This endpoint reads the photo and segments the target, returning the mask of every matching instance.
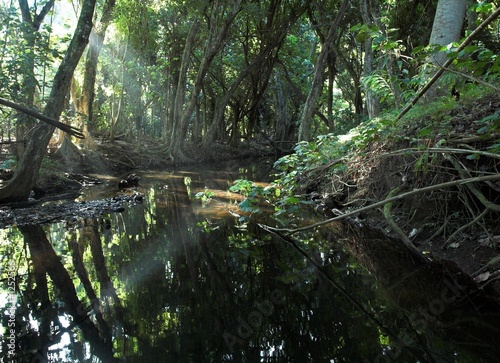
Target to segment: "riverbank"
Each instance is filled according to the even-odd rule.
[[[389,117],[366,122],[346,136],[319,139],[314,143],[299,145],[299,158],[291,162],[290,158],[279,163],[302,171],[295,177],[297,192],[308,196],[327,219],[365,207],[363,212],[350,219],[351,223],[377,230],[389,237],[400,241],[402,246],[407,245],[415,246],[422,254],[433,260],[448,261],[455,264],[483,287],[490,286],[500,292],[500,226],[498,222],[500,215],[500,95],[488,94],[477,98],[470,96],[458,102],[443,102],[419,107],[399,123],[393,123]],[[379,202],[378,209],[368,207]]]

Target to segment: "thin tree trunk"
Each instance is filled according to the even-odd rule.
[[[39,30],[42,23],[48,13],[54,7],[54,0],[51,0],[46,3],[39,14],[32,14],[27,0],[18,0],[18,2],[21,12],[23,22],[29,26],[24,27],[24,38],[26,42],[26,50],[30,50],[24,56],[25,61],[23,81],[23,91],[20,93],[24,96],[22,101],[26,107],[33,108],[35,98],[37,82],[35,76],[35,56],[36,34]],[[16,140],[20,141],[28,137],[28,131],[32,129],[35,125],[33,118],[23,113],[16,124]],[[16,146],[16,156],[19,161],[21,159],[25,151],[24,143],[18,143]]]
[[[378,0],[360,0],[360,11],[364,23],[367,24],[376,23],[374,16],[379,16]],[[376,117],[380,114],[381,109],[380,98],[375,95],[374,92],[369,89],[365,89],[365,104],[369,119]],[[370,75],[374,69],[374,53],[372,49],[372,38],[368,37],[364,43],[364,57],[363,72],[364,76]]]
[[[112,13],[116,0],[106,0],[100,21],[96,28],[96,30],[91,32],[89,38],[89,44],[85,64],[84,77],[82,89],[81,99],[77,108],[79,112],[86,116],[83,126],[83,133],[85,136],[85,145],[88,147],[92,147],[94,143],[90,133],[89,129],[93,121],[93,106],[95,95],[95,84],[96,80],[99,55],[102,48],[106,31],[108,26],[112,19]]]
[[[182,113],[182,118],[177,126],[177,130],[173,132],[169,151],[172,156],[182,161],[188,159],[184,154],[183,148],[190,120],[197,103],[197,99],[201,91],[205,77],[213,60],[226,41],[228,31],[236,16],[240,10],[242,0],[236,0],[232,5],[229,13],[224,20],[217,34],[210,36],[208,42],[206,50],[200,64],[194,84],[194,87],[189,100],[185,108]],[[219,9],[214,9],[214,15],[218,16],[221,14]]]
[[[187,37],[181,62],[178,80],[175,91],[175,96],[173,105],[172,120],[169,141],[169,149],[172,154],[173,151],[172,157],[174,157],[175,151],[179,146],[180,142],[178,139],[185,99],[186,95],[187,75],[191,57],[191,53],[194,46],[194,41],[200,27],[200,20],[195,20],[191,27]]]
[[[349,0],[344,0],[335,19],[330,28],[315,66],[315,71],[312,85],[301,116],[298,139],[300,141],[310,141],[310,130],[313,114],[316,106],[316,102],[322,91],[324,80],[324,69],[326,65],[328,55],[334,45],[334,39],[338,27],[346,11],[349,4]]]
[[[258,67],[262,67],[264,62],[268,59],[273,50],[280,47],[286,35],[286,31],[285,31],[275,38],[276,40],[254,58],[255,59],[242,70],[229,89],[225,91],[223,99],[219,102],[209,129],[203,140],[203,149],[206,152],[210,150],[211,146],[215,140],[217,135],[217,131],[222,127],[224,119],[224,113],[227,106],[242,82],[251,72],[255,71]]]

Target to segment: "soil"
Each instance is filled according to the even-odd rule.
[[[333,216],[332,209],[336,213],[345,213],[383,200],[389,197],[443,183],[456,181],[456,185],[441,189],[418,193],[357,215],[349,223],[376,230],[389,237],[399,240],[402,246],[404,240],[409,241],[430,260],[454,264],[471,277],[482,287],[492,287],[496,292],[500,290],[500,181],[479,182],[465,185],[460,183],[460,179],[490,175],[499,175],[500,157],[498,150],[500,135],[495,133],[499,125],[500,95],[491,95],[467,104],[460,104],[441,115],[438,122],[424,118],[412,121],[403,133],[389,139],[376,138],[360,153],[351,157],[345,162],[346,170],[341,175],[323,171],[319,177],[314,171],[308,176],[301,176],[303,187],[328,218]],[[442,148],[434,152],[418,151],[426,147]],[[481,150],[484,154],[471,154]],[[418,133],[424,136],[416,140]]]

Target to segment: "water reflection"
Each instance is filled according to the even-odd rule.
[[[307,258],[289,243],[278,236],[267,233],[252,224],[243,224],[228,213],[239,197],[226,191],[233,180],[242,177],[258,178],[251,169],[235,172],[220,170],[163,173],[153,172],[143,173],[140,192],[144,193],[144,203],[117,214],[79,221],[75,224],[56,224],[42,228],[27,226],[1,231],[4,241],[1,246],[4,312],[9,309],[6,265],[14,272],[17,295],[15,307],[15,355],[19,361],[84,362],[123,360],[134,362],[276,362],[448,361],[481,362],[480,353],[447,344],[442,325],[432,331],[429,324],[419,331],[407,321],[413,316],[407,300],[396,309],[394,296],[382,296],[384,290],[374,288],[376,282],[357,261],[370,265],[372,274],[385,284],[384,275],[378,274],[374,262],[354,253],[358,260],[342,251],[348,238],[341,227],[335,234],[325,231],[302,235],[296,242],[307,254]],[[217,200],[204,206],[193,196],[206,188],[216,191]],[[114,189],[93,189],[87,190],[87,198],[117,193]],[[490,343],[497,336],[491,328],[482,350],[493,353]],[[4,357],[10,352],[5,332],[1,350]],[[9,325],[9,314],[4,313],[2,324],[5,330]]]

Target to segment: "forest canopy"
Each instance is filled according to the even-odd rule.
[[[38,170],[49,143],[65,150],[95,149],[97,144],[126,140],[144,150],[153,145],[158,156],[181,162],[218,157],[215,145],[224,144],[236,149],[255,144],[267,144],[279,154],[290,152],[298,141],[308,141],[321,134],[343,134],[364,120],[401,109],[410,102],[442,64],[437,63],[438,55],[452,60],[450,68],[438,81],[429,97],[446,96],[480,84],[494,86],[500,69],[498,19],[493,19],[462,51],[456,52],[459,43],[498,9],[498,1],[478,1],[416,0],[412,1],[364,0],[303,1],[291,0],[247,1],[132,1],[128,0],[84,1],[4,1],[0,1],[0,96],[81,130],[85,137],[75,148],[70,138],[48,126],[41,133],[39,121],[8,108],[0,108],[0,134],[3,141],[17,142],[6,152],[8,164],[17,163],[20,176],[27,159],[30,169]],[[37,175],[36,170],[23,187],[0,189],[0,200],[25,199]],[[440,7],[454,20],[456,35],[452,42],[440,42],[440,36],[453,33],[438,15]]]

